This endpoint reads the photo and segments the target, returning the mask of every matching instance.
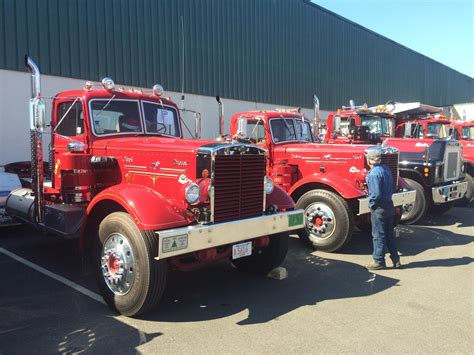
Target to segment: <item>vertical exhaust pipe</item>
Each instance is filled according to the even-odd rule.
[[[222,140],[224,136],[224,109],[223,104],[219,96],[216,96],[216,100],[218,103],[219,108],[218,112],[219,118],[219,136],[218,138]]]
[[[40,71],[36,63],[27,55],[25,57],[25,66],[31,74],[31,96],[29,104],[30,128],[31,158],[32,189],[35,197],[34,204],[34,214],[33,218],[36,223],[41,223],[43,219],[44,200],[43,196],[44,176],[43,165],[42,134],[45,124],[45,104],[41,97]]]
[[[202,138],[201,137],[201,114],[200,112],[196,112],[195,115],[195,137],[198,139]]]
[[[355,103],[353,99],[352,99],[348,102],[350,102],[350,107],[353,111],[355,108]]]
[[[313,129],[313,133],[316,139],[319,140],[320,122],[320,105],[318,97],[315,94],[313,97],[314,110]]]

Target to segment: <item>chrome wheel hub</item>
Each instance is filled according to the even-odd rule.
[[[132,249],[127,238],[122,235],[117,233],[112,233],[106,240],[103,246],[101,256],[101,268],[104,279],[107,285],[112,292],[118,295],[124,295],[129,292],[133,284],[135,269],[135,261]]]
[[[318,202],[310,205],[306,208],[305,213],[305,226],[310,235],[319,239],[325,239],[331,237],[334,232],[336,225],[336,221],[334,213],[331,208],[327,205],[323,203]]]

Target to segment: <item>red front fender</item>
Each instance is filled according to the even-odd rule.
[[[194,216],[187,210],[181,207],[174,201],[166,198],[162,195],[151,189],[140,185],[132,184],[119,184],[104,190],[97,195],[89,205],[86,212],[87,218],[94,211],[94,207],[107,200],[112,201],[120,205],[133,219],[139,229],[146,230],[159,230],[185,226],[194,223]]]
[[[266,196],[266,207],[267,207],[273,204],[278,206],[279,211],[295,209],[295,205],[293,201],[290,196],[286,193],[284,189],[277,185],[275,185],[274,188],[273,192],[269,195]]]
[[[300,180],[290,189],[289,194],[292,195],[297,190],[305,185],[310,184],[316,184],[325,185],[330,187],[339,193],[343,198],[348,199],[359,198],[367,196],[364,191],[354,186],[352,182],[347,179],[343,178],[339,175],[334,174],[330,173],[322,173],[320,174],[314,174],[306,177]]]

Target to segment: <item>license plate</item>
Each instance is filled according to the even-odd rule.
[[[236,259],[244,257],[249,256],[252,254],[252,241],[236,244],[232,246],[232,259]]]
[[[164,253],[171,252],[183,249],[186,249],[188,246],[188,235],[183,235],[172,236],[164,238],[163,237],[162,244],[162,252]]]

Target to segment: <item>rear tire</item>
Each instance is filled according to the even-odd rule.
[[[240,271],[257,274],[266,274],[276,267],[280,266],[283,262],[286,256],[288,249],[289,237],[288,233],[279,233],[270,236],[270,240],[269,245],[265,248],[254,251],[255,254],[245,257],[233,260],[232,262],[236,268]]]
[[[414,224],[424,217],[427,211],[428,205],[427,203],[423,186],[417,182],[413,180],[408,178],[404,178],[405,182],[413,189],[416,191],[416,199],[413,205],[402,206],[401,224],[409,225]]]
[[[353,220],[353,214],[346,201],[334,192],[319,189],[310,191],[301,196],[296,204],[296,208],[305,210],[304,215],[305,228],[298,232],[299,237],[307,244],[313,248],[328,252],[336,251],[349,241],[352,235],[354,223]]]
[[[167,265],[165,261],[158,261],[154,259],[158,249],[158,240],[152,231],[140,231],[128,213],[120,212],[114,212],[104,218],[99,227],[94,262],[99,289],[104,299],[109,306],[121,314],[132,317],[148,311],[159,303],[165,288],[167,272]]]

